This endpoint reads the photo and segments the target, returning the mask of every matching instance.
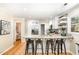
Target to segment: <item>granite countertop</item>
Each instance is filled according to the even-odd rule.
[[[24,38],[72,38],[72,36],[62,36],[59,34],[55,34],[53,35],[36,35],[28,36],[24,36]]]

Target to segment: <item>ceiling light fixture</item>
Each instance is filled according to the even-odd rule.
[[[68,3],[64,3],[64,6],[68,5]]]

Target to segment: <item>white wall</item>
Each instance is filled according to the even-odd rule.
[[[13,27],[14,27],[13,23],[14,23],[12,19],[13,18],[4,17],[0,16],[0,18],[6,21],[9,21],[11,23],[11,27],[10,30],[11,28],[10,34],[6,35],[0,35],[0,53],[1,53],[7,49],[13,46],[14,39],[13,41],[14,37],[13,39]]]
[[[76,54],[76,49],[77,51],[76,46],[76,44],[74,43],[79,42],[79,33],[73,32],[71,32],[71,18],[77,16],[79,16],[79,7],[74,8],[76,9],[71,10],[68,14],[68,33],[72,34],[72,35],[74,38],[73,42],[69,42],[72,43],[70,46],[71,51]]]
[[[56,29],[58,29],[58,19],[59,21],[58,16],[57,16],[55,17],[54,17],[52,21],[53,22],[52,25],[53,23],[53,28]]]
[[[5,11],[5,9],[2,10],[0,9],[0,21],[2,19],[3,20],[9,21],[11,23],[11,28],[10,29],[11,29],[11,31],[10,34],[7,35],[0,35],[0,54],[1,54],[6,51],[8,49],[12,47],[13,47],[15,40],[16,36],[15,36],[16,28],[15,26],[16,26],[16,22],[18,21],[18,22],[21,22],[22,24],[21,32],[22,32],[22,39],[23,39],[23,36],[25,32],[25,29],[24,29],[25,27],[24,26],[25,23],[24,23],[24,18],[17,18],[17,17],[15,17],[8,14],[8,13]],[[23,40],[22,41],[23,41]]]

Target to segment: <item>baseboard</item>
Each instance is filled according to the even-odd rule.
[[[68,50],[66,51],[70,53],[73,55],[74,55],[74,53]]]
[[[6,52],[12,48],[13,48],[14,45],[11,45],[11,46],[2,52],[1,51],[0,55],[2,55]]]

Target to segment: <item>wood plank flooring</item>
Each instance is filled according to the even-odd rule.
[[[72,53],[69,52],[68,51],[66,55],[72,55]],[[37,55],[42,55],[42,53],[37,53]],[[48,55],[55,55],[55,54],[50,53]],[[32,53],[29,53],[27,55],[32,55]],[[61,54],[61,53],[59,55],[65,55],[64,53]],[[44,55],[47,55],[47,54],[44,54]],[[57,55],[57,54],[56,55]]]
[[[17,41],[14,45],[14,47],[8,51],[3,54],[4,55],[24,55],[25,53],[25,42],[23,42]]]

